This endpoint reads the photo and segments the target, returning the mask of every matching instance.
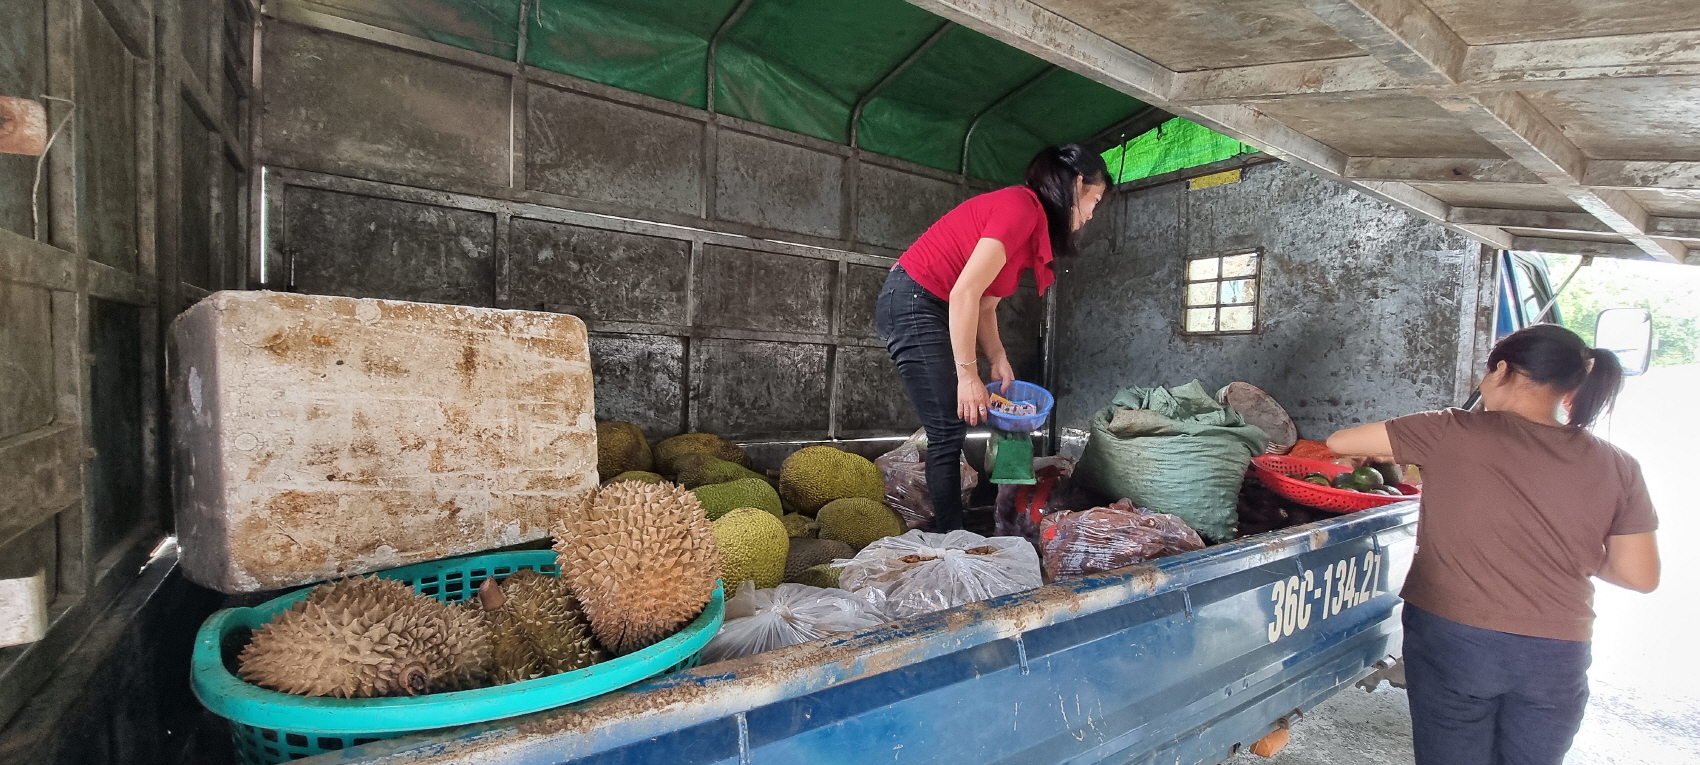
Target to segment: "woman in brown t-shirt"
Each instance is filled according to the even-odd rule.
[[[1450,409],[1364,425],[1333,434],[1327,445],[1341,455],[1374,457],[1423,466],[1424,485],[1415,558],[1402,590],[1405,658],[1417,765],[1560,764],[1579,726],[1586,701],[1593,577],[1646,593],[1658,586],[1659,562],[1654,536],[1657,520],[1636,461],[1586,430],[1622,388],[1622,369],[1614,353],[1589,347],[1574,333],[1556,325],[1535,325],[1507,336],[1490,352],[1479,412]]]

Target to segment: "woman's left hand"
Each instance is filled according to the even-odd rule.
[[[1006,355],[1000,355],[990,364],[990,375],[993,380],[1004,383],[998,392],[1007,397],[1010,389],[1010,384],[1016,379]]]

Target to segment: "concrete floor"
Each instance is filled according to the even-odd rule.
[[[1693,405],[1693,391],[1700,390],[1700,365],[1655,369],[1628,382],[1612,420],[1598,431],[1639,459],[1661,519],[1660,540],[1664,568],[1662,588],[1646,596],[1599,583],[1597,588],[1592,695],[1585,720],[1565,765],[1700,765],[1700,672],[1688,655],[1700,623],[1693,604],[1700,602],[1700,556],[1686,553],[1680,545],[1700,533],[1700,515],[1696,515],[1692,479],[1700,455],[1700,408]],[[1318,707],[1293,727],[1290,746],[1268,761],[1246,753],[1229,760],[1232,765],[1268,762],[1274,765],[1405,765],[1413,763],[1408,705],[1405,692],[1384,684],[1372,693],[1350,688]]]

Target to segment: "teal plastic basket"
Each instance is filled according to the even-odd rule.
[[[312,588],[305,588],[254,607],[221,610],[208,618],[197,634],[191,665],[191,689],[206,708],[230,721],[237,752],[247,765],[272,765],[414,732],[494,720],[549,709],[591,698],[669,671],[695,666],[703,646],[720,630],[724,617],[724,589],[718,585],[702,614],[675,635],[639,651],[572,672],[474,690],[409,697],[350,699],[300,696],[273,691],[247,683],[234,674],[235,658],[251,632],[308,595]],[[502,579],[527,568],[559,577],[554,552],[545,550],[493,553],[413,565],[374,574],[408,583],[419,593],[456,603],[472,595],[485,578]]]

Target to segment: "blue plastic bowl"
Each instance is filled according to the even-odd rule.
[[[694,665],[703,646],[718,632],[724,617],[724,595],[718,586],[703,613],[678,633],[644,649],[575,671],[482,689],[417,696],[353,699],[294,696],[249,684],[227,670],[223,655],[239,629],[257,629],[312,591],[309,586],[258,606],[222,610],[209,617],[198,632],[192,658],[191,688],[205,707],[230,721],[238,756],[247,765],[278,763],[418,731],[486,721],[544,710],[601,695],[671,670]],[[374,573],[379,577],[402,580],[422,593],[451,603],[467,599],[486,576],[501,580],[523,568],[559,577],[554,551],[543,550],[491,553],[418,564]]]
[[[1038,412],[1034,415],[1022,417],[1005,415],[993,409],[988,409],[988,422],[997,429],[1013,433],[1033,431],[1043,427],[1054,406],[1054,397],[1050,392],[1035,384],[1013,380],[1007,393],[1003,391],[1003,382],[994,382],[987,385],[988,392],[1000,395],[1013,402],[1030,402],[1038,406]]]

